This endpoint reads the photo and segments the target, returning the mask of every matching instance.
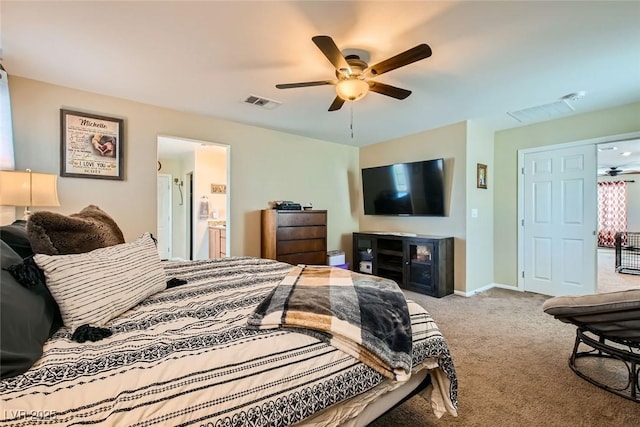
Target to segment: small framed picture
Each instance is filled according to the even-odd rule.
[[[487,189],[487,165],[478,163],[477,166],[477,188],[486,189]]]
[[[64,177],[93,178],[119,180],[124,180],[124,138],[123,119],[102,116],[75,111],[61,109],[61,168],[60,175]]]
[[[219,193],[221,194],[226,193],[226,185],[222,184],[211,184],[211,193]]]

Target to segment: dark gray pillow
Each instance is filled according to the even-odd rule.
[[[6,378],[18,375],[26,371],[41,357],[43,344],[49,338],[52,333],[60,324],[60,315],[55,302],[43,283],[29,290],[19,283],[6,268],[23,262],[22,257],[14,251],[2,240],[0,250],[1,265],[0,290],[0,378]]]
[[[6,243],[17,253],[23,258],[29,257],[34,254],[29,239],[26,228],[26,221],[22,220],[17,220],[9,225],[0,226],[0,239]]]

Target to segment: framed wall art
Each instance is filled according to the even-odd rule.
[[[122,119],[69,110],[61,109],[61,170],[60,175],[64,177],[90,178],[120,180],[124,180],[124,124]]]
[[[226,185],[222,184],[211,184],[211,193],[219,193],[221,194],[226,193]]]
[[[487,189],[487,165],[478,163],[477,166],[477,188],[486,189]]]

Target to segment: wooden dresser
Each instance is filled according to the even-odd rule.
[[[261,211],[261,257],[294,264],[312,264],[319,265],[326,264],[327,242],[327,210],[297,210],[293,211],[269,209]]]

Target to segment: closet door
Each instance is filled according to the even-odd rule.
[[[522,226],[524,241],[523,249],[524,269],[523,275],[524,290],[552,296],[563,295],[590,294],[596,292],[597,265],[596,260],[597,198],[596,149],[594,145],[582,145],[574,147],[528,153],[524,157],[523,177],[524,181],[524,215]]]

